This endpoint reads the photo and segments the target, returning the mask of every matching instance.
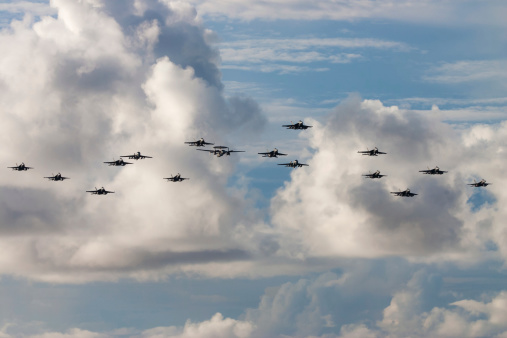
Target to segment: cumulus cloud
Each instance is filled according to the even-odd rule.
[[[470,128],[460,129],[442,122],[438,110],[425,113],[384,106],[380,101],[361,100],[354,96],[333,111],[325,123],[308,120],[315,127],[305,135],[314,153],[306,159],[310,166],[301,170],[294,170],[290,179],[272,200],[272,222],[279,234],[281,246],[280,253],[302,260],[311,257],[376,257],[384,255],[399,255],[416,258],[468,259],[482,251],[485,259],[492,257],[486,246],[487,241],[494,241],[504,252],[505,241],[494,232],[503,232],[501,224],[502,211],[486,204],[474,209],[469,200],[477,191],[465,185],[474,179],[485,178],[490,181],[501,181],[503,142],[506,125],[476,125]],[[423,175],[417,171],[437,165],[450,173],[438,177]],[[486,200],[501,202],[504,194],[501,188],[483,190]],[[375,157],[360,156],[357,151],[375,147],[388,154]],[[411,198],[393,197],[390,192],[411,188],[418,196]],[[360,176],[378,170],[389,176],[375,181]]]
[[[57,13],[56,17],[44,16],[39,22],[15,21],[0,33],[0,39],[5,51],[0,58],[0,104],[7,108],[1,129],[2,161],[7,165],[23,162],[36,168],[28,173],[10,172],[1,177],[1,231],[7,235],[0,240],[7,253],[0,262],[1,273],[26,276],[40,280],[81,282],[130,276],[136,278],[157,278],[187,265],[249,260],[249,255],[234,237],[236,227],[247,227],[257,221],[253,215],[249,218],[244,216],[242,196],[229,192],[226,178],[234,169],[236,159],[215,159],[186,146],[182,142],[203,137],[222,144],[230,132],[238,129],[255,136],[266,122],[258,105],[248,97],[224,98],[216,61],[217,53],[205,40],[208,33],[196,18],[194,8],[179,3],[150,1],[141,2],[129,1],[121,9],[112,1],[76,1],[56,0],[51,3]],[[154,157],[125,168],[108,167],[101,162],[139,151]],[[191,185],[168,185],[161,179],[179,172],[191,178]],[[84,190],[91,190],[102,185],[117,193],[107,196],[87,196]],[[54,184],[41,178],[59,171],[72,179]]]

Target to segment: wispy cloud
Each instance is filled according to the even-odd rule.
[[[499,0],[488,1],[486,5],[477,6],[477,1],[469,1],[451,0],[447,1],[431,0],[422,1],[404,0],[364,0],[360,1],[354,0],[320,1],[312,2],[301,0],[282,0],[268,1],[254,0],[250,1],[234,0],[194,0],[199,12],[205,16],[215,18],[230,18],[248,21],[257,19],[264,20],[275,20],[279,19],[292,20],[351,20],[375,18],[382,18],[403,21],[445,24],[456,23],[505,25],[504,14],[507,6],[505,1]]]
[[[398,51],[408,51],[412,48],[404,43],[374,39],[321,38],[301,38],[299,39],[252,39],[223,43],[219,45],[224,68],[231,69],[240,69],[252,71],[287,73],[309,71],[324,71],[328,69],[321,66],[317,68],[308,66],[308,64],[320,62],[329,63],[349,63],[362,57],[358,52],[343,52],[343,49],[354,50],[369,48],[382,49],[390,49]],[[286,65],[289,64],[305,64],[305,66]]]
[[[452,63],[445,63],[430,70],[428,75],[424,77],[425,80],[434,82],[449,83],[451,84],[462,83],[477,81],[494,81],[507,79],[507,60],[481,60],[467,61],[465,60]]]

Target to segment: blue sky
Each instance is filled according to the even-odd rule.
[[[23,161],[36,169],[23,173],[7,171],[0,179],[0,246],[5,255],[0,259],[0,337],[431,337],[445,336],[500,337],[507,334],[505,311],[507,300],[505,261],[507,254],[503,187],[507,130],[505,2],[499,1],[348,1],[307,3],[300,1],[178,1],[134,0],[121,3],[107,0],[4,1],[0,5],[0,104],[2,115],[0,161],[7,167]],[[182,143],[200,138],[247,152],[220,159],[200,152]],[[102,163],[135,150],[154,157],[125,168],[108,168]],[[437,165],[450,172],[438,178],[419,175],[418,170]],[[285,130],[280,125],[301,119],[314,128],[304,131]],[[389,154],[375,158],[360,157],[356,151],[376,146]],[[257,153],[277,148],[290,156],[278,159],[261,158]],[[395,198],[388,192],[408,188],[420,194],[412,199]],[[112,196],[85,196],[95,185],[116,191]],[[52,183],[41,178],[59,170],[72,180]],[[275,165],[297,159],[311,166],[295,170]],[[191,180],[172,185],[161,179],[177,172]],[[377,170],[389,176],[373,182],[360,175]],[[493,185],[472,189],[465,184],[484,178]]]

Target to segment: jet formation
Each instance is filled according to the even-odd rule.
[[[143,155],[139,151],[129,155],[121,155],[119,160],[107,161],[103,163],[113,166],[124,166],[134,163],[124,161],[123,158],[138,160],[154,157]],[[218,157],[229,156],[233,153],[246,152],[242,150],[232,150],[227,146],[214,146],[213,149],[195,149],[197,150],[207,152]],[[301,120],[295,124],[281,125],[285,128],[295,130],[305,130],[313,126],[305,125]],[[287,156],[287,154],[281,153],[276,147],[271,151],[257,153],[268,158],[278,158],[278,156]],[[214,143],[206,142],[203,137],[195,141],[187,141],[183,143],[191,146],[200,147],[204,147],[208,145],[214,145]],[[374,149],[356,152],[366,156],[376,156],[388,153],[379,151],[377,147],[372,148]],[[297,159],[287,163],[280,163],[277,165],[294,168],[300,168],[304,166],[309,166],[308,164],[300,163]],[[437,165],[434,169],[420,170],[419,172],[429,175],[442,175],[448,171],[441,171]],[[405,191],[389,192],[399,197],[412,197],[419,194],[412,193],[408,187]],[[95,188],[95,190],[85,191],[95,195],[106,195],[110,193],[114,193],[114,191],[107,191],[103,186],[99,189]],[[363,174],[362,177],[373,179],[379,179],[388,175],[382,175],[378,170],[373,173]],[[173,182],[181,182],[190,178],[182,177],[179,173],[176,175],[162,179]],[[71,178],[62,176],[60,172],[53,176],[43,177],[51,181],[63,181]],[[6,167],[16,171],[25,171],[35,168],[22,164],[10,167]],[[467,185],[475,187],[485,187],[491,184],[482,179],[481,181],[468,184]]]

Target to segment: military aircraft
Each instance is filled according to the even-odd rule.
[[[379,179],[385,176],[388,176],[386,175],[381,175],[379,170],[375,171],[372,175],[372,173],[362,175],[362,176],[367,177],[372,179],[379,178]]]
[[[282,127],[286,127],[288,129],[301,130],[301,129],[305,130],[314,126],[304,125],[303,121],[300,120],[300,121],[294,124],[284,125],[282,125]],[[291,122],[292,124],[292,121]]]
[[[419,194],[412,193],[411,194],[410,189],[406,189],[405,191],[393,192],[390,193],[393,194],[397,196],[408,197],[412,197]]]
[[[109,193],[113,193],[115,192],[105,190],[104,186],[99,189],[95,188],[95,190],[91,191],[85,191],[88,192],[92,193],[92,195],[107,195]]]
[[[486,182],[483,178],[481,181],[477,182],[474,179],[474,183],[468,184],[468,185],[476,187],[485,187],[492,184],[493,183],[486,183]]]
[[[189,144],[190,146],[194,146],[201,147],[207,145],[214,145],[214,143],[211,143],[205,142],[206,141],[202,138],[198,139],[200,140],[194,141],[184,142],[185,144]]]
[[[22,163],[19,165],[15,164],[17,165],[13,167],[7,167],[10,168],[16,171],[27,171],[29,169],[35,169],[32,167],[28,167],[24,165],[26,164]]]
[[[221,157],[225,155],[230,156],[232,152],[233,153],[240,152],[244,152],[246,151],[242,151],[230,150],[229,147],[223,146],[216,146],[212,147],[214,148],[213,150],[203,149],[195,149],[201,151],[206,151],[213,155],[216,155],[217,157]]]
[[[152,158],[152,157],[144,155],[140,155],[142,154],[138,151],[138,152],[131,155],[124,155],[119,157],[127,157],[129,159],[140,160],[138,159]]]
[[[177,175],[167,178],[163,178],[169,181],[175,182],[179,182],[183,181],[187,179],[190,179],[188,178],[182,178],[180,174],[178,173]]]
[[[364,155],[371,156],[378,156],[378,154],[388,154],[384,152],[380,152],[376,146],[374,149],[365,151],[358,151],[358,153],[360,153]]]
[[[296,168],[304,166],[310,166],[307,164],[299,163],[298,160],[295,160],[288,163],[279,164],[277,165],[282,165],[288,167]]]
[[[43,177],[49,179],[51,181],[62,181],[66,179],[71,179],[67,177],[64,177],[59,173],[51,177]]]
[[[275,149],[269,152],[259,153],[258,154],[264,155],[261,157],[277,158],[277,156],[287,156],[287,154],[280,153],[277,148],[273,148]]]
[[[124,166],[128,164],[133,164],[129,162],[126,162],[121,158],[118,160],[107,162],[103,162],[111,166]]]
[[[424,174],[435,175],[441,175],[445,173],[447,173],[447,171],[441,171],[437,165],[436,167],[432,169],[424,170],[418,171],[421,172]]]

